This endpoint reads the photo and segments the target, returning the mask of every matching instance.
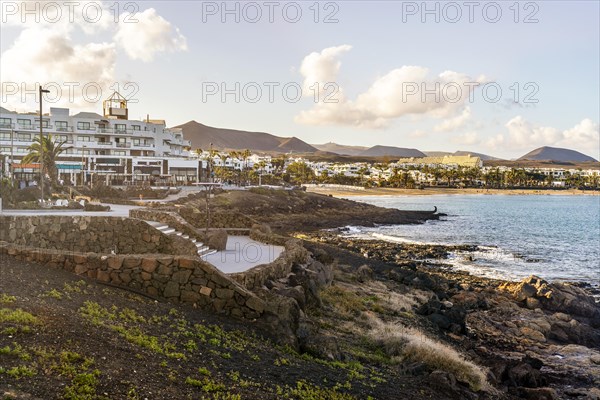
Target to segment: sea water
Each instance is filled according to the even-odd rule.
[[[478,245],[481,250],[474,253],[453,252],[448,262],[458,269],[465,270],[477,275],[496,278],[515,280],[531,275],[537,275],[548,280],[585,281],[597,287],[600,283],[600,196],[524,195],[433,195],[429,196],[370,196],[352,197],[352,199],[379,206],[407,210],[433,210],[434,205],[438,207],[438,212],[448,214],[439,220],[429,221],[421,225],[384,225],[373,228],[355,227],[350,231],[350,235],[391,241],[430,244],[461,244]]]

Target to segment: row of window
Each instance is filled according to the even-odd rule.
[[[88,122],[77,122],[77,129],[82,130],[92,130],[92,123]],[[32,119],[17,119],[17,124],[21,127],[32,127]],[[54,123],[57,130],[68,129],[68,121],[55,121]],[[9,126],[13,123],[11,118],[0,118],[0,126]],[[115,124],[115,131],[120,132],[125,132],[127,128],[126,124]],[[132,125],[132,131],[141,131],[141,125]],[[46,128],[49,127],[49,120],[42,120],[42,127]]]

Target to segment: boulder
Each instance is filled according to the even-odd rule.
[[[373,274],[373,270],[367,265],[362,265],[357,269],[356,273],[356,277],[359,282],[366,282],[372,279]]]
[[[222,251],[226,249],[228,235],[226,229],[219,229],[209,233],[208,238],[206,244],[211,248],[220,251]]]

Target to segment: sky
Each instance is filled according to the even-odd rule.
[[[129,99],[129,118],[166,119],[168,127],[194,120],[209,126],[267,132],[318,144],[329,142],[360,146],[385,145],[443,151],[467,150],[509,159],[516,158],[539,146],[567,147],[600,159],[599,123],[600,119],[600,1],[484,1],[462,2],[362,1],[283,2],[139,1],[38,1],[18,2],[1,0],[0,57],[1,103],[4,108],[31,112],[39,107],[33,92],[39,82],[52,92],[45,97],[44,113],[51,107],[68,107],[75,111],[102,111],[102,101],[116,89]]]

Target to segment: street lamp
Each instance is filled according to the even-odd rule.
[[[82,147],[82,154],[81,173],[81,178],[82,176],[81,183],[82,187],[85,186],[85,160],[84,162],[85,150],[86,146],[84,144]]]
[[[41,85],[39,87],[39,91],[40,107],[39,114],[40,120],[39,118],[40,128],[40,173],[41,195],[41,203],[44,204],[44,174],[43,170],[44,158],[43,130],[42,117],[42,113],[43,93],[50,93],[50,91],[43,89]]]

